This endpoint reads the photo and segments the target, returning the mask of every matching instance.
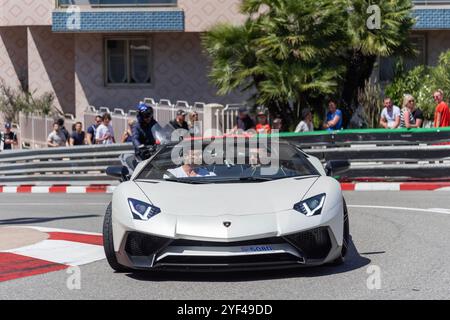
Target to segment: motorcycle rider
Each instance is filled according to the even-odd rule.
[[[151,155],[151,150],[147,147],[156,146],[157,142],[153,134],[152,129],[153,127],[158,125],[158,123],[154,118],[154,112],[152,107],[146,104],[141,102],[138,107],[138,112],[137,121],[132,130],[132,142],[134,146],[136,158],[140,161],[148,159]]]

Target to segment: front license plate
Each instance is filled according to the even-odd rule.
[[[249,246],[241,247],[241,251],[244,252],[269,252],[274,251],[274,248],[270,245],[260,245],[258,246]]]

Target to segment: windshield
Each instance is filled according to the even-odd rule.
[[[245,144],[218,142],[207,143],[201,142],[181,143],[177,145],[165,146],[138,175],[136,180],[162,180],[183,183],[203,184],[208,183],[257,182],[262,182],[295,177],[316,176],[320,175],[314,167],[307,159],[305,155],[294,147],[286,143],[270,143],[253,145],[247,141]]]

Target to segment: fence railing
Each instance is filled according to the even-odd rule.
[[[358,130],[351,132],[319,132],[311,134],[303,134],[281,133],[280,137],[302,147],[305,152],[317,157],[324,163],[330,160],[348,160],[351,164],[350,168],[345,172],[339,174],[342,181],[356,180],[372,180],[377,179],[398,181],[411,180],[441,180],[450,181],[450,128],[436,130],[428,129],[400,130],[396,132],[384,130]],[[0,186],[12,183],[23,184],[48,183],[57,184],[64,184],[89,181],[98,184],[111,184],[118,183],[105,175],[107,166],[120,165],[119,154],[134,152],[131,144],[117,144],[105,146],[101,145],[67,148],[42,149],[0,152]]]
[[[179,101],[173,103],[165,98],[156,103],[152,98],[145,98],[146,102],[153,105],[155,114],[155,118],[163,127],[175,118],[178,110],[184,110],[188,115],[194,111],[199,115],[200,130],[204,132],[210,129],[217,129],[222,132],[226,132],[233,128],[236,123],[237,111],[242,105],[234,105],[206,104],[201,102],[197,102],[192,105],[185,101]],[[42,148],[47,146],[47,139],[52,129],[55,118],[32,114],[21,114],[19,116],[19,125],[18,136],[20,143],[28,145],[32,148]],[[121,136],[128,127],[128,120],[136,120],[136,110],[125,111],[119,108],[97,107],[90,106],[79,120],[70,115],[66,115],[65,124],[66,129],[71,132],[73,124],[78,121],[82,122],[85,131],[93,124],[96,116],[106,113],[112,114],[112,125],[114,129],[116,141],[119,141]]]

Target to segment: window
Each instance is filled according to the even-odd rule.
[[[418,51],[418,55],[414,58],[404,60],[405,71],[409,71],[419,65],[426,65],[426,39],[425,35],[410,35],[412,45]],[[393,81],[396,62],[399,61],[394,57],[390,57],[388,58],[380,58],[380,81],[384,82],[388,82]]]
[[[131,39],[105,39],[105,51],[106,55],[105,62],[105,81],[107,85],[127,84],[132,85],[149,85],[151,82],[151,41],[147,38],[135,38]]]

